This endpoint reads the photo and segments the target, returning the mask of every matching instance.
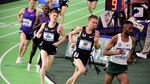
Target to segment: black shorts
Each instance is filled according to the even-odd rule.
[[[46,51],[49,55],[55,55],[56,53],[56,47],[53,45],[48,43],[44,43],[44,41],[41,46],[41,49]]]
[[[97,0],[86,0],[91,2],[95,1],[99,1]]]
[[[123,73],[127,73],[127,69],[128,69],[127,65],[121,65],[114,63],[110,61],[109,60],[108,65],[106,69],[106,73],[113,77],[117,76],[118,75]]]
[[[90,58],[90,55],[92,54],[84,52],[74,51],[72,57],[75,59],[80,59],[82,62],[84,66],[86,66]]]
[[[68,0],[60,2],[60,8],[61,10],[62,6],[67,6],[68,8],[68,3],[67,5]]]
[[[33,38],[33,42],[37,47],[38,45],[39,49],[41,49],[42,39],[43,38],[39,38],[35,37]]]
[[[21,30],[20,30],[19,34],[24,33],[26,37],[27,40],[31,40],[33,38],[33,34],[28,34],[24,32]]]

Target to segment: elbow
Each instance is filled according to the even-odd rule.
[[[67,37],[66,36],[62,36],[60,40],[62,41],[60,42],[64,42],[65,41]]]
[[[70,33],[69,32],[68,37],[71,37],[72,35],[72,33]]]
[[[72,33],[69,33],[68,35],[69,39],[72,38]]]

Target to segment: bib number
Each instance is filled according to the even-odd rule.
[[[80,40],[79,44],[79,48],[82,49],[86,50],[90,50],[91,48],[92,43],[90,41],[84,40]]]
[[[79,57],[79,53],[78,52],[74,52],[73,55],[74,58],[78,58]]]
[[[55,41],[54,40],[54,34],[50,33],[44,32],[44,40],[51,42]]]
[[[27,27],[31,27],[32,23],[33,22],[29,19],[23,19],[23,23],[22,24]]]

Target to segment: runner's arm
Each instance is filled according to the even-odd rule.
[[[20,23],[24,22],[23,21],[22,19],[24,11],[25,11],[25,9],[21,9],[17,15],[17,18]]]

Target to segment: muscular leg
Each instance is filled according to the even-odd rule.
[[[23,59],[22,58],[27,49],[27,47],[30,41],[25,39],[27,38],[26,37],[24,33],[22,31],[20,34],[20,40],[19,53],[18,58],[16,62],[17,63],[21,63],[18,61]]]
[[[38,60],[37,61],[37,65],[41,65],[42,64],[41,55],[40,53]]]
[[[30,40],[27,40],[25,34],[22,32],[20,35],[21,45],[20,43],[19,55],[20,57],[24,57],[23,56],[27,49],[28,43],[29,45]]]
[[[124,73],[117,75],[117,79],[120,83],[121,84],[129,84],[128,76],[127,73]]]
[[[49,67],[50,68],[52,64],[54,59],[54,55],[48,55],[46,51],[42,50],[41,49],[41,53],[42,63],[42,67],[40,71],[41,84],[44,84],[44,80],[46,69],[47,71]]]
[[[89,1],[87,1],[87,6],[89,11],[91,15],[93,14],[91,4],[93,4]]]
[[[42,66],[41,54],[39,54],[37,61],[36,68],[36,72],[40,72],[40,70]]]
[[[63,24],[64,20],[65,12],[67,8],[67,6],[62,6],[60,13],[61,17],[60,25],[61,24]]]
[[[22,55],[21,55],[24,50],[24,48],[23,50],[26,38],[25,34],[22,32],[20,34],[20,40],[19,53],[19,57],[22,57]]]
[[[48,58],[48,62],[47,60],[48,66],[46,70],[51,69],[53,63],[54,57],[54,55],[49,55]]]
[[[47,68],[48,64],[47,61],[48,63],[48,55],[46,51],[42,50],[41,51],[41,55],[42,63],[42,67],[40,71],[40,74],[41,84],[44,84],[44,80],[45,72]]]
[[[66,81],[66,84],[71,84],[73,80],[74,75],[75,75],[78,70],[78,68],[76,67],[74,72],[72,76]]]
[[[110,75],[106,73],[105,76],[104,80],[104,84],[112,84],[113,77]]]
[[[29,61],[30,65],[32,63],[32,59],[35,54],[36,51],[38,46],[34,43],[34,40],[32,44],[32,49],[30,53],[30,57]]]
[[[21,52],[21,56],[22,58],[25,53],[29,44],[30,40],[25,40],[25,45],[24,43],[22,54]]]
[[[81,60],[79,59],[74,59],[74,63],[77,68],[78,68],[77,72],[73,75],[73,79],[71,84],[75,84],[77,79],[83,74],[85,73],[86,69],[83,64]]]
[[[91,7],[93,11],[96,7],[97,3],[97,1],[94,1],[91,3]]]

